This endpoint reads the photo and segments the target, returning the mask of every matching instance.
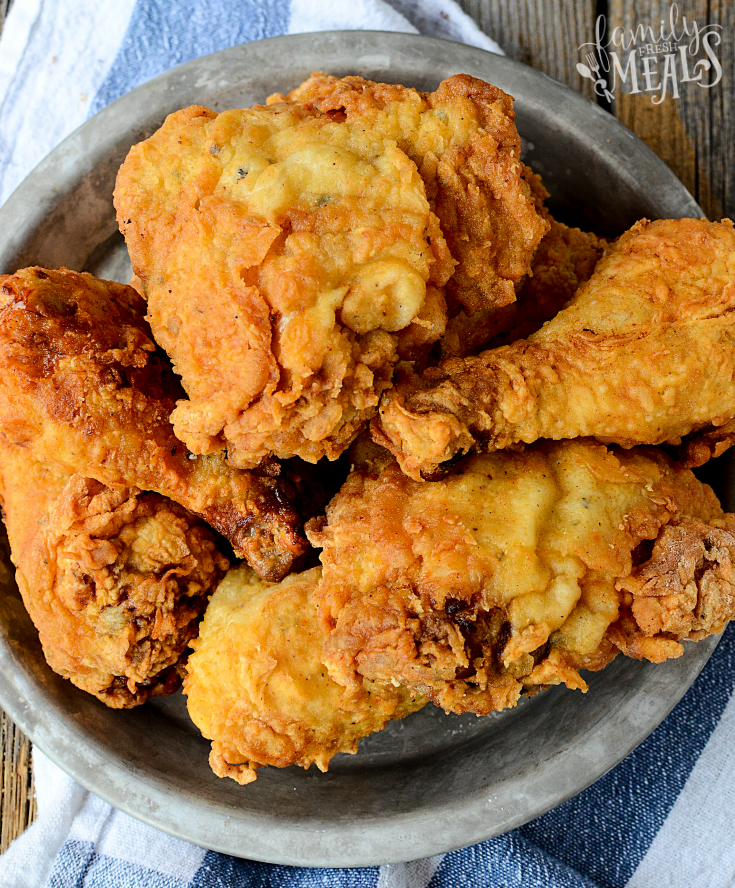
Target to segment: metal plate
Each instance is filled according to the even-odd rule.
[[[657,667],[621,658],[591,679],[587,696],[557,688],[523,701],[516,709],[486,717],[448,716],[431,707],[364,741],[357,756],[338,755],[327,775],[299,769],[262,769],[256,783],[245,788],[213,776],[207,764],[209,746],[189,721],[181,694],[131,711],[112,711],[53,674],[45,665],[37,637],[14,588],[6,555],[0,566],[0,703],[37,745],[83,785],[122,810],[169,833],[214,850],[263,861],[320,866],[366,865],[415,859],[480,841],[523,824],[588,786],[635,748],[679,700],[715,648],[715,638],[689,647],[682,658]],[[27,265],[68,266],[127,281],[131,269],[115,224],[111,198],[116,171],[130,146],[153,132],[169,112],[197,102],[220,110],[262,102],[270,92],[289,90],[316,69],[340,75],[351,73],[431,90],[453,73],[466,72],[490,81],[514,95],[526,158],[543,177],[552,195],[551,207],[559,217],[613,236],[641,217],[699,216],[702,212],[680,182],[644,144],[602,109],[529,67],[463,45],[418,36],[372,32],[335,32],[276,38],[216,53],[163,75],[115,102],[79,129],[40,164],[0,211],[0,271],[11,271]]]

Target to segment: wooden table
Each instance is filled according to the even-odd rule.
[[[643,139],[666,162],[688,188],[712,220],[735,214],[735,0],[679,0],[679,14],[703,28],[707,25],[721,25],[722,43],[713,49],[722,68],[722,81],[708,89],[695,82],[677,83],[678,97],[668,94],[659,102],[659,92],[644,93],[645,82],[641,78],[638,93],[630,93],[632,75],[628,72],[627,85],[614,89],[612,101],[595,96],[592,81],[581,76],[575,65],[586,62],[588,49],[580,51],[580,45],[594,42],[597,16],[605,15],[608,35],[617,27],[628,29],[651,25],[658,31],[661,19],[668,23],[671,6],[669,2],[630,0],[459,0],[461,7],[498,41],[508,56],[527,63],[601,103]],[[29,742],[3,712],[0,719],[0,739],[2,746],[2,781],[0,785],[0,850],[4,850],[35,816]],[[0,26],[11,0],[0,0]],[[639,59],[638,68],[640,78],[643,64]]]

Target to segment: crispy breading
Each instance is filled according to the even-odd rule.
[[[194,453],[211,453],[226,446],[231,463],[250,469],[272,454],[284,458],[297,455],[309,461],[337,457],[376,410],[379,394],[391,384],[392,370],[399,357],[400,335],[434,341],[445,330],[446,314],[442,289],[454,266],[416,166],[391,137],[353,121],[339,121],[294,102],[217,113],[197,106],[172,114],[152,137],[132,148],[118,175],[114,200],[135,272],[142,279],[153,335],[170,356],[190,399],[180,401],[172,417],[176,433]]]
[[[732,443],[735,424],[735,235],[732,222],[712,223],[705,220],[683,219],[638,222],[609,249],[592,276],[563,310],[528,339],[462,359],[450,359],[416,377],[409,377],[385,396],[374,429],[378,441],[393,451],[411,477],[435,477],[446,461],[476,446],[493,450],[543,438],[559,439],[587,436],[629,447],[638,444],[680,444],[683,437],[698,433],[684,459],[690,464],[704,462],[711,452],[719,453]]]
[[[67,474],[81,474],[110,487],[131,487],[158,492],[202,517],[232,542],[238,556],[243,557],[263,576],[279,580],[307,547],[300,530],[301,517],[293,506],[281,479],[234,469],[221,454],[195,458],[175,436],[168,418],[181,389],[164,356],[156,348],[144,318],[145,303],[133,288],[63,269],[54,271],[31,267],[6,278],[0,287],[0,429],[10,442],[22,444],[34,458],[61,466]]]
[[[322,657],[334,679],[350,689],[365,679],[395,681],[422,694],[448,711],[483,713],[515,705],[521,693],[558,683],[585,690],[579,670],[602,668],[621,649],[631,654],[634,639],[645,639],[651,660],[681,654],[680,639],[721,631],[725,621],[735,616],[735,599],[730,581],[735,547],[735,517],[725,516],[711,489],[654,449],[612,450],[589,440],[538,443],[519,453],[505,451],[468,457],[443,481],[422,483],[409,479],[396,464],[368,451],[328,508],[326,519],[306,525],[312,543],[322,547],[323,576],[315,595],[329,638]],[[660,561],[672,534],[679,540],[678,556],[687,556],[679,587],[669,581],[674,559]],[[654,595],[678,620],[653,619],[641,602]],[[655,541],[653,557],[641,566],[643,541]],[[690,580],[704,560],[710,572],[693,588]],[[626,642],[619,620],[631,619]],[[718,540],[718,548],[706,545],[710,538]]]
[[[132,149],[119,173],[114,200],[135,270],[144,284],[154,336],[170,355],[190,400],[180,402],[172,418],[176,432],[195,453],[208,453],[226,446],[231,462],[249,468],[270,454],[316,459],[339,456],[375,412],[380,393],[391,386],[393,368],[399,358],[413,359],[440,337],[446,324],[445,283],[458,301],[474,308],[502,305],[515,299],[514,286],[528,270],[533,252],[548,226],[537,210],[519,158],[520,141],[513,122],[512,99],[497,88],[462,74],[448,80],[429,96],[398,86],[316,75],[288,98],[269,105],[219,114],[195,107],[173,114],[155,135]]]
[[[656,540],[649,559],[636,567],[631,574],[619,583],[619,588],[625,592],[626,617],[609,633],[615,644],[628,655],[660,662],[671,656],[677,656],[683,651],[677,639],[699,639],[722,632],[735,611],[735,515],[725,514],[722,518],[706,522],[696,518],[689,518],[664,528]],[[660,639],[657,647],[653,642],[654,637]]]
[[[310,108],[365,127],[395,141],[416,164],[425,183],[427,195],[457,266],[447,285],[448,294],[468,310],[496,309],[515,300],[515,287],[528,271],[533,253],[549,225],[538,211],[538,200],[530,188],[531,171],[520,162],[520,138],[514,124],[513,98],[497,87],[463,73],[444,80],[435,92],[424,94],[401,85],[376,83],[353,75],[340,79],[317,72],[287,96]]]
[[[282,767],[294,764],[307,768],[313,763],[326,772],[330,759],[339,752],[355,753],[360,739],[383,728],[389,720],[404,716],[422,707],[427,701],[391,684],[362,679],[349,690],[332,680],[319,657],[325,638],[312,595],[320,574],[319,568],[291,575],[275,586],[258,580],[248,568],[230,570],[212,597],[188,663],[184,687],[190,716],[206,738],[213,740],[210,763],[217,776],[227,776],[244,785],[256,779],[256,770],[263,765]]]
[[[473,313],[462,309],[448,320],[440,345],[440,358],[461,357],[476,353],[482,349],[511,343],[535,332],[547,321],[554,317],[574,295],[580,285],[589,279],[608,242],[593,233],[567,226],[546,214],[551,227],[540,243],[534,255],[530,272],[520,286],[516,301],[499,309],[482,309]]]
[[[218,550],[214,534],[202,521],[161,496],[131,488],[111,489],[81,474],[68,475],[52,463],[43,464],[34,459],[27,449],[0,437],[0,490],[18,586],[28,613],[37,627],[46,660],[53,670],[113,708],[127,708],[144,702],[149,696],[171,693],[179,686],[181,661],[211,594],[229,563]]]

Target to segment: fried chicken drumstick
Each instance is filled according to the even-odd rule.
[[[110,489],[90,477],[66,473],[53,463],[42,463],[33,458],[31,451],[0,436],[0,491],[17,581],[26,608],[39,633],[45,657],[53,670],[113,708],[128,708],[144,702],[149,696],[172,693],[180,684],[181,661],[211,594],[229,563],[218,550],[214,534],[206,524],[165,498],[133,488]]]
[[[175,436],[168,418],[181,387],[152,340],[144,318],[145,302],[132,288],[63,269],[54,271],[31,267],[4,279],[0,288],[0,430],[11,443],[22,445],[31,457],[67,472],[94,479],[109,488],[136,488],[161,494],[203,518],[231,542],[238,556],[246,558],[260,576],[279,580],[307,546],[299,530],[302,519],[289,501],[280,479],[234,469],[222,454],[195,458]]]
[[[559,439],[589,436],[628,447],[638,444],[679,444],[688,435],[681,453],[685,462],[695,466],[724,451],[735,439],[735,233],[731,222],[713,223],[704,220],[682,219],[637,223],[610,248],[589,279],[560,313],[529,338],[473,357],[446,361],[418,376],[410,376],[385,396],[373,428],[377,441],[390,449],[411,477],[437,477],[448,460],[475,447],[494,450],[543,438]]]
[[[517,454],[509,451],[470,456],[443,480],[425,484],[409,479],[392,459],[363,460],[328,507],[326,519],[307,524],[308,536],[322,551],[323,577],[314,595],[328,638],[322,657],[332,677],[349,690],[366,679],[398,682],[449,711],[484,713],[515,705],[520,695],[554,683],[586,690],[578,670],[603,668],[619,652],[657,662],[682,654],[682,641],[720,632],[735,615],[735,515],[725,515],[711,489],[654,449],[612,450],[589,440],[538,443]]]
[[[319,568],[291,575],[277,585],[260,582],[247,567],[230,571],[214,594],[188,662],[184,688],[191,717],[206,738],[213,740],[210,763],[217,776],[227,776],[244,785],[256,779],[256,770],[265,764],[280,767],[297,764],[307,769],[312,763],[325,772],[332,757],[339,752],[356,752],[359,740],[425,705],[426,700],[404,688],[363,678],[348,690],[330,678],[319,657],[326,638],[312,597],[321,572]]]

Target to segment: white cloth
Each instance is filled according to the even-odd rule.
[[[38,749],[33,747],[32,762],[38,814],[36,819],[0,858],[0,885],[4,888],[36,888],[45,884],[54,858],[69,834],[74,821],[90,794],[59,768]]]

